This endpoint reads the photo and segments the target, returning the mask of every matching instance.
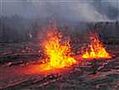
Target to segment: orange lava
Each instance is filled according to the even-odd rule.
[[[71,56],[71,48],[69,42],[69,40],[62,40],[62,36],[60,32],[58,30],[56,26],[50,26],[46,29],[48,29],[48,32],[46,34],[46,39],[45,37],[42,43],[42,46],[44,50],[44,54],[46,55],[46,59],[42,61],[45,61],[45,63],[40,65],[37,67],[36,66],[37,71],[38,69],[43,72],[47,72],[45,71],[50,72],[54,71],[56,72],[57,70],[61,70],[68,67],[68,68],[75,64],[76,64],[76,60]]]
[[[103,45],[104,44],[100,41],[98,36],[97,33],[92,33],[90,39],[90,43],[86,49],[87,50],[83,53],[82,58],[88,59],[101,58],[111,58],[111,55],[108,53]]]

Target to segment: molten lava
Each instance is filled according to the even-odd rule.
[[[71,48],[69,42],[69,40],[62,40],[62,36],[60,32],[58,32],[58,30],[56,26],[53,27],[51,28],[52,27],[48,27],[48,31],[46,35],[48,36],[44,39],[44,40],[42,44],[42,45],[44,49],[45,55],[47,55],[45,61],[47,63],[45,63],[41,65],[40,65],[39,69],[42,69],[44,71],[50,71],[58,69],[61,69],[66,67],[70,67],[77,62],[76,61],[72,56],[71,58]]]
[[[111,58],[110,54],[107,52],[103,45],[103,44],[99,39],[97,34],[96,33],[92,33],[91,37],[90,38],[90,44],[89,44],[87,49],[86,47],[86,51],[83,53],[82,57],[86,59],[87,59],[90,58],[88,59],[92,58],[90,59],[97,58]]]

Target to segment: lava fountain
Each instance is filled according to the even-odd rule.
[[[111,56],[106,50],[102,42],[100,41],[97,33],[92,33],[90,37],[90,44],[89,44],[87,48],[86,46],[86,49],[82,56],[82,58],[87,59],[101,58],[111,58]]]
[[[62,69],[67,67],[71,67],[72,65],[76,64],[76,60],[71,56],[71,48],[69,42],[70,42],[69,38],[68,40],[63,40],[62,37],[63,39],[61,32],[59,32],[58,28],[55,26],[50,26],[46,29],[49,29],[47,30],[48,32],[46,33],[46,37],[43,41],[42,44],[43,50],[44,48],[44,53],[46,56],[45,63],[40,65],[38,68],[43,71],[50,71],[54,70],[56,71],[58,69]]]

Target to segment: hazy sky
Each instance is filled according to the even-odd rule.
[[[119,0],[0,0],[0,8],[1,6],[0,13],[1,11],[0,15],[8,16],[17,15],[28,18],[47,18],[53,17],[65,19],[80,21],[100,21],[115,20],[119,19]]]

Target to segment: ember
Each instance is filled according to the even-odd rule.
[[[90,39],[90,43],[86,49],[87,50],[83,53],[82,57],[88,59],[89,58],[93,59],[94,58],[111,58],[111,55],[108,53],[103,45],[104,44],[100,41],[98,36],[97,33],[92,33]]]

